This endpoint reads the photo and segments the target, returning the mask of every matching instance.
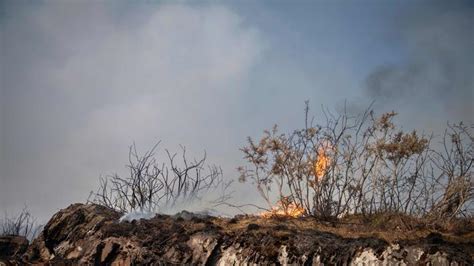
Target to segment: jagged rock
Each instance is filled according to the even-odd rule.
[[[21,257],[21,255],[25,252],[28,247],[28,241],[25,237],[21,236],[0,236],[0,261],[5,260],[17,259]]]
[[[313,219],[267,219],[259,217],[247,216],[236,217],[232,219],[195,215],[186,211],[174,216],[156,215],[153,219],[128,222],[119,222],[120,214],[104,207],[93,205],[74,204],[54,215],[38,238],[30,245],[22,261],[27,263],[129,265],[133,264],[152,264],[237,265],[256,264],[271,265],[280,264],[285,265],[294,264],[317,265],[350,264],[354,265],[393,264],[409,265],[430,263],[434,265],[472,265],[474,253],[473,241],[467,237],[456,243],[438,233],[426,234],[422,237],[390,241],[374,236],[359,236],[344,237],[340,234],[323,230]]]
[[[72,260],[95,261],[87,258],[86,250],[96,248],[100,242],[101,227],[110,223],[114,223],[120,218],[120,214],[103,206],[95,205],[74,204],[62,210],[55,214],[45,226],[39,237],[34,240],[28,249],[24,259],[28,261],[48,261],[57,257]]]

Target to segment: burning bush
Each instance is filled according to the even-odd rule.
[[[472,170],[474,149],[471,131],[473,127],[467,127],[461,123],[456,125],[449,125],[442,139],[442,151],[437,151],[432,148],[433,137],[414,132],[405,133],[392,122],[397,113],[392,112],[376,117],[369,107],[363,114],[351,116],[346,113],[339,115],[323,110],[325,121],[323,125],[313,125],[309,118],[309,107],[307,102],[305,110],[305,127],[286,134],[279,133],[277,126],[265,131],[263,137],[257,142],[249,137],[247,146],[241,148],[248,165],[237,168],[241,173],[240,181],[253,180],[259,193],[267,203],[269,207],[268,215],[279,213],[289,214],[284,206],[304,210],[297,215],[310,215],[327,218],[340,216],[349,213],[373,214],[383,212],[396,212],[419,216],[427,215],[438,219],[452,217],[472,211],[469,207],[473,200],[473,185]]]

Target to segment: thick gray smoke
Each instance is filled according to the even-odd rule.
[[[239,89],[258,58],[262,47],[259,34],[255,29],[243,25],[240,17],[228,8],[220,6],[166,5],[137,5],[126,3],[59,1],[33,4],[13,1],[5,6],[7,16],[1,17],[2,37],[1,63],[3,76],[0,103],[3,113],[1,124],[2,139],[1,160],[0,211],[14,212],[26,204],[40,220],[48,219],[54,211],[71,203],[85,201],[89,192],[97,186],[98,176],[117,172],[126,174],[127,148],[134,140],[141,153],[161,139],[164,143],[158,147],[162,154],[165,148],[178,152],[179,144],[187,145],[189,158],[199,157],[207,150],[208,161],[222,166],[226,170],[232,170],[235,166],[230,164],[241,156],[237,152],[231,160],[226,152],[237,148],[237,144],[227,140],[232,134],[230,127],[231,106],[240,106]]]
[[[474,8],[453,9],[449,10],[439,7],[426,11],[421,11],[415,15],[403,19],[398,26],[400,30],[400,40],[407,51],[406,58],[397,63],[379,66],[367,78],[367,93],[376,100],[378,106],[394,108],[412,119],[418,115],[421,119],[425,117],[434,118],[442,124],[448,120],[473,122],[474,106],[473,102],[474,80],[474,36],[473,32],[474,18]],[[436,125],[430,125],[429,128],[436,129]]]

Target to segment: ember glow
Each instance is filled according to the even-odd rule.
[[[305,211],[303,207],[302,207],[298,204],[290,200],[289,197],[284,197],[283,199],[277,202],[277,205],[272,207],[271,210],[260,213],[259,216],[263,217],[264,218],[279,217],[283,217],[296,218],[304,216],[306,212]]]

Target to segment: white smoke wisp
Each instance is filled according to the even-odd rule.
[[[156,213],[148,211],[140,210],[135,210],[124,214],[119,220],[119,222],[123,222],[127,221],[128,222],[133,222],[131,221],[136,220],[138,221],[142,219],[149,219],[153,218],[156,214]]]

